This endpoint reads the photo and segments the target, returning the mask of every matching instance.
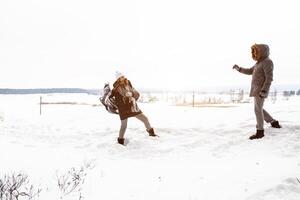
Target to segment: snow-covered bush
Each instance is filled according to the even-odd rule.
[[[56,180],[57,178],[57,185],[60,192],[60,199],[64,199],[66,197],[70,195],[75,196],[77,196],[79,200],[83,199],[82,192],[82,187],[85,181],[85,179],[87,175],[87,171],[93,168],[94,168],[94,166],[92,162],[87,162],[89,163],[86,163],[82,166],[79,169],[74,167],[69,170],[68,171],[61,174],[57,173]]]
[[[14,173],[12,174],[6,174],[2,177],[0,179],[0,200],[14,200],[23,199],[32,200],[36,199],[39,195],[42,189],[38,188],[37,189],[31,184],[30,183],[27,175],[22,173]]]

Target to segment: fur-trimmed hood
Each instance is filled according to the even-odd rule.
[[[268,45],[264,44],[255,44],[250,48],[256,49],[258,50],[260,54],[260,57],[259,61],[261,61],[269,57],[270,53],[270,50]]]

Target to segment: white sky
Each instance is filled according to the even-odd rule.
[[[123,72],[132,82],[138,88],[196,89],[207,86],[250,85],[250,77],[238,74],[230,69],[234,63],[250,68],[254,63],[250,54],[250,46],[254,43],[267,43],[271,49],[271,57],[275,65],[275,77],[274,84],[299,84],[300,50],[300,20],[299,3],[295,0],[287,0],[283,1],[275,0],[225,0],[147,0],[84,0],[0,0],[0,88],[74,87],[93,88],[102,88],[104,82],[113,82],[116,69]]]

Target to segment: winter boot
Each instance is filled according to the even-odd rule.
[[[123,138],[118,138],[117,140],[119,144],[124,145],[125,139]]]
[[[152,128],[146,131],[150,134],[148,135],[154,137],[158,136],[154,133],[154,129]]]
[[[251,140],[255,139],[259,139],[263,137],[264,137],[264,130],[257,130],[255,135],[250,136],[249,139]]]
[[[281,126],[277,120],[275,120],[271,122],[271,126],[274,128],[281,128]]]

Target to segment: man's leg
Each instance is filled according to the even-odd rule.
[[[258,97],[254,97],[254,108],[256,119],[257,124],[256,126],[257,130],[264,130],[264,114],[263,110],[264,98]]]
[[[268,123],[272,123],[270,122],[274,121],[273,117],[264,109],[263,108],[263,112],[264,120]]]
[[[257,125],[256,124],[257,131],[256,129],[256,134],[252,135],[249,139],[253,140],[254,139],[258,139],[264,137],[264,118],[263,107],[264,99],[259,97],[254,97],[254,109],[256,117]]]
[[[273,118],[267,111],[263,109],[264,119],[267,123],[270,123],[273,128],[281,128],[281,126],[278,121]]]

